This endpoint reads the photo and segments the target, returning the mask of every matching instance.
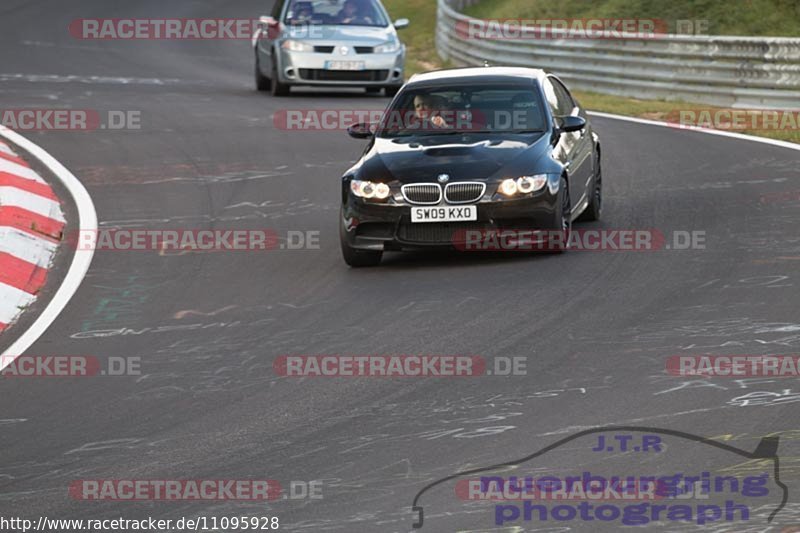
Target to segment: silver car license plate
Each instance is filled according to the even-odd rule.
[[[477,221],[477,206],[471,206],[425,207],[411,207],[411,223],[451,222],[456,221]]]
[[[327,70],[360,71],[365,69],[365,61],[349,61],[335,60],[333,61],[326,61],[325,66],[326,71]]]

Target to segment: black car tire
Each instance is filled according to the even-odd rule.
[[[258,91],[269,91],[271,88],[271,81],[268,77],[264,76],[261,70],[260,65],[260,61],[257,53],[256,52],[255,63],[255,79],[256,87]]]
[[[587,207],[580,217],[578,221],[588,221],[586,222],[597,221],[600,219],[602,211],[602,174],[600,153],[598,151],[595,158],[596,164],[595,169],[595,175],[593,179],[591,192],[592,196],[590,201]]]
[[[401,88],[401,86],[389,86],[385,87],[385,95],[388,97],[393,97],[397,95]]]
[[[571,215],[571,201],[567,179],[562,176],[560,181],[557,205],[551,226],[549,230],[561,231],[561,233],[555,247],[547,251],[557,254],[563,253],[568,250],[569,244],[569,239],[572,228]],[[553,241],[548,238],[548,245]]]
[[[382,89],[379,87],[366,87],[366,93],[369,94],[375,94],[380,93]]]
[[[377,266],[381,263],[383,251],[358,250],[351,247],[347,242],[345,236],[345,230],[340,216],[340,241],[343,258],[346,264],[352,268],[373,267]]]
[[[273,55],[273,63],[271,73],[271,92],[272,96],[277,97],[282,97],[290,95],[290,86],[279,81],[277,66]]]

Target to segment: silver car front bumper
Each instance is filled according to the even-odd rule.
[[[399,52],[385,54],[355,54],[343,55],[332,53],[310,52],[296,52],[279,49],[278,73],[281,83],[292,85],[309,85],[374,87],[401,86],[404,80],[405,46]],[[364,63],[364,70],[331,70],[326,68],[327,61],[358,61]]]

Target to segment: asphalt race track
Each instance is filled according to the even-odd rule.
[[[140,357],[142,375],[88,379],[0,380],[0,516],[83,518],[276,515],[288,531],[397,532],[411,530],[413,497],[425,484],[463,469],[522,457],[578,430],[609,425],[651,426],[713,437],[729,435],[729,443],[753,450],[761,437],[780,431],[781,478],[790,488],[790,501],[769,530],[800,522],[798,447],[800,387],[795,379],[687,379],[664,374],[665,358],[676,354],[792,354],[800,348],[800,212],[798,203],[800,152],[760,143],[601,118],[592,119],[603,143],[606,204],[602,223],[581,227],[705,232],[705,249],[640,252],[576,252],[559,255],[434,253],[386,254],[381,268],[349,270],[341,260],[338,239],[339,178],[364,147],[343,132],[282,131],[273,124],[274,113],[289,108],[382,108],[389,100],[355,91],[298,91],[289,99],[277,99],[253,90],[251,45],[246,41],[78,41],[65,30],[73,19],[95,17],[252,17],[268,12],[268,2],[192,0],[112,2],[104,0],[5,0],[0,7],[0,108],[47,107],[141,111],[141,131],[48,132],[24,134],[65,164],[89,188],[103,228],[269,228],[280,234],[319,231],[319,249],[171,255],[148,252],[99,251],[81,288],[61,316],[28,353]],[[273,360],[291,354],[457,354],[527,358],[527,375],[456,379],[285,378],[274,374]],[[323,499],[279,502],[96,502],[71,499],[67,490],[73,479],[229,479],[324,480]],[[559,463],[588,465],[599,460],[589,449],[576,447],[558,458]],[[703,470],[704,456],[672,448],[682,471]],[[453,517],[464,532],[472,519]],[[629,461],[645,463],[647,455],[632,455]],[[683,523],[664,530],[694,530]]]

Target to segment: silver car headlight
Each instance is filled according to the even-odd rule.
[[[377,54],[390,53],[396,53],[400,48],[400,44],[397,42],[388,42],[383,44],[376,46],[373,51]]]
[[[308,43],[296,40],[289,39],[284,41],[280,46],[285,50],[295,52],[314,52],[314,46]]]

